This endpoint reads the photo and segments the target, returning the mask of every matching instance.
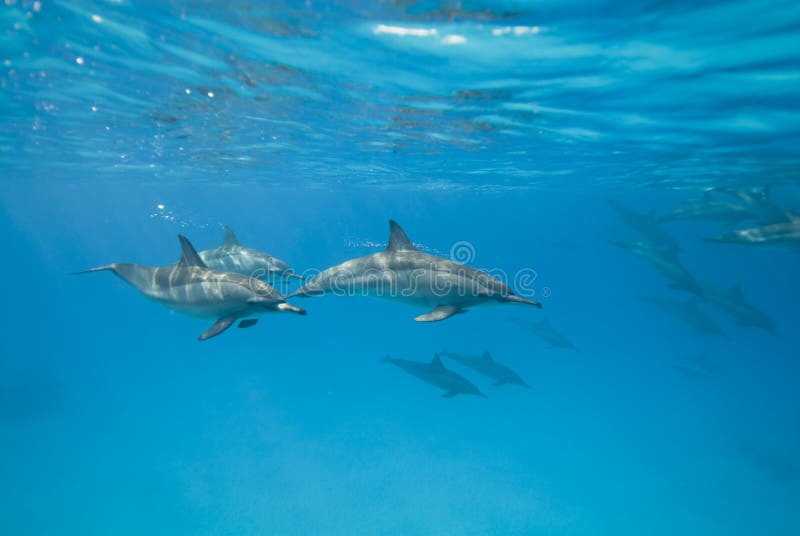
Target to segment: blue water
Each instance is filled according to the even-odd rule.
[[[727,290],[740,283],[744,299],[773,323],[775,332],[745,325],[698,293],[670,287],[662,273],[613,242],[648,240],[609,204],[660,217],[702,196],[741,206],[740,194],[763,195],[781,214],[800,208],[800,3],[787,1],[671,2],[176,2],[7,0],[0,8],[0,278],[4,298],[0,347],[0,533],[5,534],[311,534],[794,535],[800,533],[799,249],[710,242],[709,238],[775,221],[679,221],[658,224],[681,246],[676,258],[700,284]],[[179,259],[178,233],[186,234],[200,250],[218,246],[228,224],[248,246],[270,252],[306,274],[385,248],[393,218],[424,251],[446,257],[466,243],[469,265],[507,275],[517,291],[542,302],[543,309],[514,305],[475,308],[440,323],[413,322],[425,309],[356,295],[295,298],[309,315],[267,314],[252,329],[232,329],[206,342],[195,340],[213,322],[172,312],[108,273],[74,276],[71,272],[118,261],[164,266]],[[469,378],[488,396],[443,398],[441,390],[380,361],[386,355],[426,362],[443,349],[478,356],[486,349],[532,387],[493,386],[491,380],[446,360],[445,365]],[[704,334],[642,298],[692,303],[722,329],[724,336]],[[546,319],[578,349],[553,348],[525,326]]]

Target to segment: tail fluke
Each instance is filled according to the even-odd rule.
[[[115,271],[116,267],[115,263],[110,265],[96,267],[76,272],[72,272],[72,275],[76,275],[89,273],[103,271],[108,271],[106,270]]]

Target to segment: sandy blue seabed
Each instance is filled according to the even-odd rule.
[[[183,2],[6,0],[0,8],[0,275],[3,298],[0,346],[0,533],[9,535],[282,534],[800,535],[800,284],[800,222],[800,3],[788,1],[679,2]],[[397,220],[422,250],[505,275],[516,291],[544,305],[477,307],[438,323],[414,322],[426,309],[357,295],[292,298],[308,315],[268,314],[250,329],[233,328],[206,342],[196,338],[214,322],[174,313],[107,272],[77,276],[70,273],[119,261],[163,267],[179,260],[179,232],[201,249],[218,247],[229,225],[244,245],[271,253],[305,274],[386,248],[389,219]],[[441,397],[444,391],[380,360],[385,356],[427,362],[444,349],[475,357],[487,350],[531,386],[501,385],[445,357],[444,366],[465,377],[488,396]],[[789,238],[779,245],[760,243],[780,233]]]

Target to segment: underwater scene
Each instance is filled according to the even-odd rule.
[[[3,0],[0,10],[0,278],[4,298],[0,352],[0,535],[518,534],[523,535],[800,535],[800,2],[780,0],[685,1],[462,0],[276,1]]]

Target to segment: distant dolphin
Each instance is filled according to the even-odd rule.
[[[578,348],[563,334],[554,328],[547,319],[538,322],[532,321],[525,321],[518,319],[512,319],[513,322],[527,329],[546,342],[549,348],[563,348],[578,351]]]
[[[763,225],[768,225],[785,222],[789,220],[790,216],[788,212],[773,202],[770,195],[771,187],[768,185],[762,188],[746,189],[739,189],[719,188],[717,191],[733,196],[752,214],[753,218]]]
[[[181,260],[175,265],[164,267],[151,267],[134,264],[124,264],[116,263],[78,272],[86,273],[109,270],[148,297],[171,308],[194,316],[217,318],[216,322],[198,337],[204,341],[223,332],[237,320],[243,318],[238,327],[250,327],[258,321],[247,317],[271,311],[288,311],[304,315],[306,311],[288,303],[272,286],[260,280],[235,273],[211,270],[204,263],[186,237],[179,235],[182,251]]]
[[[617,202],[609,200],[609,202],[621,218],[630,228],[639,233],[642,237],[651,242],[659,245],[665,248],[676,251],[680,249],[678,244],[672,236],[658,224],[658,219],[654,211],[647,213],[640,213],[627,208]]]
[[[395,221],[390,221],[390,235],[388,247],[383,251],[348,261],[323,271],[287,297],[320,295],[328,292],[361,294],[391,299],[433,309],[429,312],[416,317],[415,321],[428,322],[444,320],[456,314],[465,312],[468,307],[493,303],[519,303],[541,307],[541,303],[516,296],[506,284],[486,273],[458,263],[420,251]]]
[[[447,357],[465,366],[470,368],[483,375],[496,380],[494,385],[498,386],[506,384],[513,384],[525,387],[530,387],[520,376],[508,367],[494,360],[487,349],[481,356],[474,357],[451,352],[446,349],[435,355],[442,357]]]
[[[747,302],[742,291],[741,285],[736,285],[728,291],[707,285],[703,285],[701,291],[700,297],[707,303],[716,307],[734,317],[738,325],[757,327],[765,330],[774,335],[778,335],[771,318],[766,314]]]
[[[668,300],[651,297],[646,297],[641,300],[654,304],[662,310],[681,320],[686,324],[694,328],[697,333],[715,335],[724,337],[725,334],[723,330],[715,320],[700,309],[695,301],[680,301]]]
[[[689,377],[707,379],[714,377],[720,373],[719,367],[713,362],[707,358],[701,355],[688,355],[681,358],[665,362],[666,365],[671,367],[683,375]]]
[[[685,200],[680,206],[664,216],[658,218],[658,222],[668,222],[686,220],[717,221],[730,224],[734,224],[755,218],[753,214],[744,206],[730,202],[720,201],[713,198],[710,191],[705,191],[701,197]]]
[[[668,287],[678,290],[683,290],[699,296],[702,288],[699,283],[678,260],[677,251],[673,249],[665,249],[647,242],[616,241],[611,243],[645,260],[657,271],[669,281]]]
[[[382,361],[397,366],[406,372],[440,388],[446,391],[442,396],[446,398],[450,398],[460,394],[476,395],[487,398],[477,387],[464,377],[444,367],[439,357],[435,355],[430,363],[420,362],[396,358],[385,356]]]
[[[234,272],[249,276],[271,280],[283,278],[293,278],[302,279],[302,277],[294,273],[287,263],[273,256],[259,250],[243,247],[238,240],[230,227],[226,227],[226,232],[222,245],[216,248],[199,252],[199,256],[208,267],[214,270],[225,272]]]
[[[789,222],[778,223],[741,230],[734,231],[727,233],[715,238],[705,239],[709,241],[756,246],[775,246],[788,247],[796,251],[800,252],[800,216],[791,214]]]

